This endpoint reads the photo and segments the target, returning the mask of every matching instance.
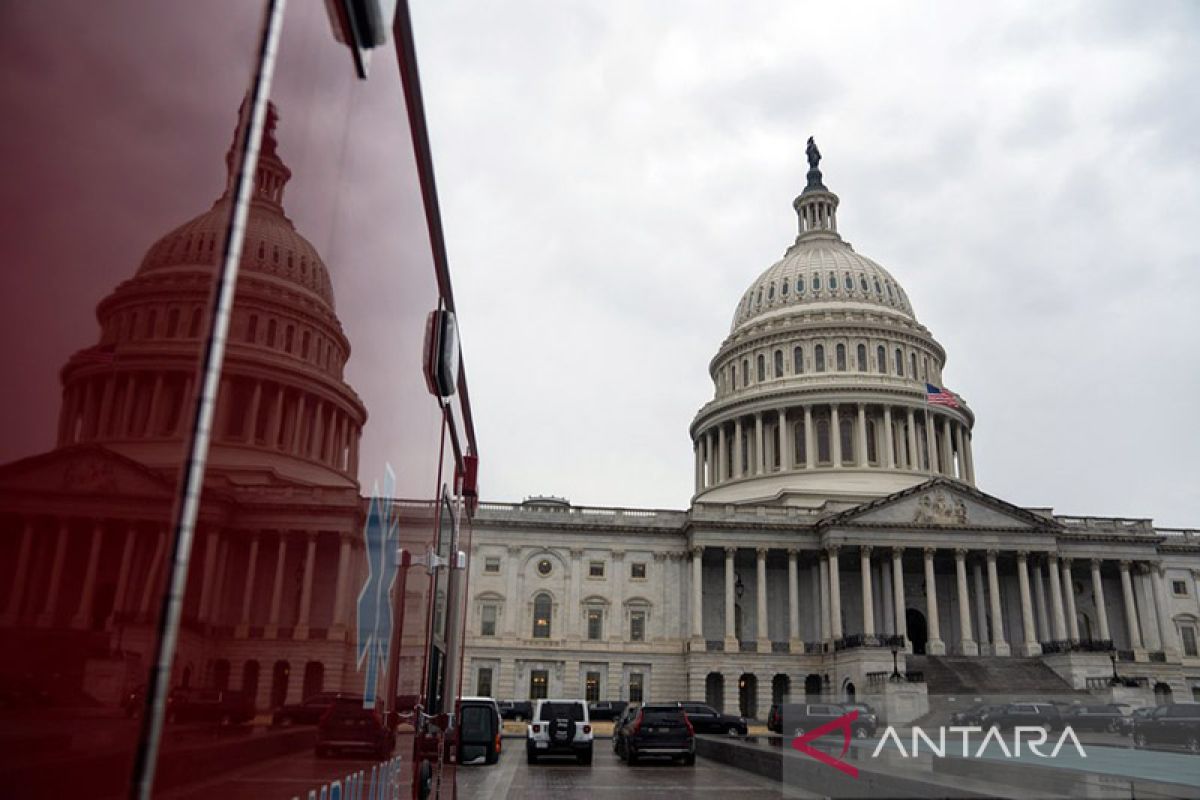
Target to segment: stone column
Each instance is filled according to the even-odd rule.
[[[698,494],[704,489],[703,471],[703,463],[702,440],[698,438],[694,443],[694,493]]]
[[[80,601],[72,621],[72,628],[83,629],[89,626],[94,597],[95,581],[103,542],[104,530],[103,522],[98,520],[94,524],[80,597]]]
[[[140,423],[143,428],[143,435],[150,437],[159,436],[161,428],[158,424],[163,387],[163,373],[157,373],[152,390],[151,398],[145,420]],[[128,434],[133,423],[132,415],[136,402],[134,392],[136,388],[136,379],[131,376],[120,428],[119,435],[123,436]]]
[[[927,653],[931,655],[945,655],[945,645],[940,635],[940,621],[938,611],[936,585],[936,577],[934,569],[934,556],[937,548],[924,548],[924,565],[926,592],[926,602],[928,614],[928,628],[929,638],[927,642]]]
[[[226,564],[229,547],[229,540],[227,536],[218,536],[216,565],[213,578],[213,588],[210,593],[210,606],[208,619],[211,625],[219,625],[222,621],[221,613],[223,608],[224,588],[226,573]]]
[[[734,432],[733,455],[734,462],[733,471],[733,478],[740,478],[744,476],[746,471],[746,466],[744,460],[745,449],[743,427],[741,417],[735,420]]]
[[[1143,645],[1137,617],[1137,613],[1130,574],[1130,561],[1122,560],[1119,564],[1126,618],[1126,622],[1130,640],[1130,648],[1136,652],[1143,649]]]
[[[1051,602],[1054,623],[1055,639],[1060,640],[1067,640],[1067,633],[1064,610],[1062,602],[1062,590],[1058,568],[1057,558],[1056,554],[1051,553],[1046,556],[1050,580]]]
[[[865,405],[860,403],[857,407],[856,454],[856,464],[859,468],[869,466],[866,430],[866,424]]]
[[[996,656],[1011,656],[1011,649],[1004,635],[1003,616],[998,577],[997,566],[998,551],[994,550],[987,550],[987,565],[992,623],[992,654]]]
[[[1162,650],[1173,660],[1179,657],[1181,649],[1175,635],[1175,626],[1170,614],[1170,603],[1165,584],[1165,566],[1159,562],[1150,565],[1155,610],[1158,621]]]
[[[885,438],[884,445],[885,451],[884,460],[884,465],[886,469],[895,469],[895,447],[893,423],[890,406],[884,406],[884,426]]]
[[[1079,632],[1072,571],[1072,559],[1064,557],[1061,561],[1062,587],[1065,599],[1065,611],[1067,619],[1067,628],[1070,640],[1079,642]]]
[[[146,577],[139,605],[139,617],[143,619],[149,619],[151,615],[151,601],[155,596],[158,582],[158,574],[164,560],[167,543],[167,530],[159,530],[154,534],[155,548],[152,557],[147,569]]]
[[[579,641],[583,637],[582,581],[583,575],[582,558],[585,552],[580,548],[571,548],[569,554],[571,561],[571,571],[569,580],[565,629],[568,639]]]
[[[957,455],[955,462],[955,468],[954,473],[958,480],[965,482],[965,461],[962,428],[961,424],[954,424],[954,435],[955,451]]]
[[[828,555],[823,550],[818,557],[818,590],[820,621],[820,638],[822,642],[828,642],[831,637],[831,630],[828,569]]]
[[[626,589],[629,577],[628,569],[625,563],[625,550],[614,548],[610,551],[615,579],[611,597],[614,621],[608,628],[608,641],[613,642],[621,642],[628,639],[628,619],[626,615]]]
[[[926,453],[928,464],[928,472],[932,474],[938,472],[936,440],[937,442],[935,416],[926,408],[925,415]]]
[[[1019,551],[1017,558],[1023,632],[1024,643],[1018,652],[1024,656],[1033,656],[1040,655],[1041,649],[1038,643],[1034,626],[1027,562],[1028,555],[1027,551]]]
[[[260,532],[254,531],[251,535],[247,561],[246,575],[243,589],[241,611],[239,622],[235,632],[236,636],[243,637],[247,635],[251,617],[251,610],[254,594],[260,538]]]
[[[842,468],[842,459],[840,429],[839,413],[837,404],[831,404],[831,417],[830,430],[832,462],[834,468]]]
[[[843,632],[841,615],[840,580],[837,546],[830,546],[828,550],[828,565],[830,589],[829,587],[831,630],[832,639],[836,640],[843,638]]]
[[[1149,563],[1144,562],[1139,564],[1133,576],[1135,593],[1137,597],[1137,608],[1140,613],[1139,622],[1144,648],[1149,651],[1157,651],[1162,650],[1162,644],[1159,638],[1155,603],[1149,577],[1151,567]]]
[[[913,409],[909,408],[907,411],[908,455],[908,469],[912,471],[919,471],[918,442],[915,424],[915,417]]]
[[[518,616],[521,605],[522,588],[519,584],[519,572],[521,548],[515,545],[509,545],[506,549],[506,586],[511,593],[511,597],[506,598],[504,605],[505,619],[505,636],[509,638],[518,638]]]
[[[270,414],[267,433],[267,446],[272,449],[278,448],[281,428],[283,419],[283,410],[284,390],[282,385],[277,385],[275,391],[273,408]]]
[[[951,477],[955,477],[955,473],[952,456],[952,442],[951,423],[949,417],[943,417],[942,424],[941,451],[941,472],[945,475]]]
[[[1090,564],[1094,605],[1096,609],[1101,640],[1112,640],[1111,636],[1101,575],[1101,559],[1091,559]]]
[[[62,575],[66,554],[67,540],[69,529],[69,521],[63,518],[60,523],[56,538],[49,581],[43,607],[37,621],[37,627],[49,627],[53,625],[59,599]]]
[[[755,444],[754,475],[762,475],[765,471],[764,435],[763,420],[763,415],[761,411],[755,414]]]
[[[896,635],[905,636],[905,652],[912,652],[911,642],[907,639],[906,604],[902,562],[903,554],[903,548],[892,548],[892,587],[894,595],[893,601],[895,616]]]
[[[697,649],[703,649],[701,644],[704,640],[703,627],[703,567],[702,560],[704,547],[694,546],[691,549],[692,581],[692,625],[691,638]]]
[[[780,457],[780,471],[788,471],[794,467],[795,458],[792,445],[794,438],[789,429],[786,408],[780,408],[778,412],[778,445]]]
[[[756,607],[757,649],[759,653],[771,653],[771,642],[769,636],[767,613],[767,580],[766,559],[768,551],[766,547],[758,547],[756,551]]]
[[[987,596],[984,583],[982,566],[980,560],[973,560],[972,567],[972,572],[974,587],[974,602],[976,626],[978,633],[977,646],[981,656],[989,651],[987,619]]]
[[[965,457],[966,479],[968,484],[975,485],[975,476],[973,464],[973,456],[971,446],[971,436],[969,430],[964,433],[964,453]]]
[[[798,552],[794,547],[787,550],[788,564],[789,619],[789,649],[792,654],[802,653],[802,642],[800,632],[799,607]]]
[[[111,629],[114,625],[119,614],[123,615],[126,609],[125,597],[128,593],[129,576],[132,565],[134,548],[136,543],[137,535],[136,524],[131,523],[127,528],[123,543],[116,588],[114,594],[112,610],[106,622],[106,627]]]
[[[285,570],[287,544],[285,532],[279,530],[276,555],[276,567],[273,582],[267,638],[273,638],[276,634],[280,619],[284,576]]]
[[[243,440],[248,443],[253,443],[255,440],[255,435],[259,410],[262,398],[262,381],[255,381],[250,405],[247,410],[247,415],[244,419],[243,424]]]
[[[879,575],[883,620],[882,633],[887,636],[894,636],[896,632],[895,627],[895,610],[891,571],[889,565],[881,561],[879,565]]]
[[[309,439],[304,455],[315,460],[319,460],[321,456],[325,419],[325,404],[323,400],[318,399],[313,413]]]
[[[717,475],[717,481],[721,482],[725,480],[729,477],[727,473],[728,465],[728,447],[726,439],[725,423],[721,423],[718,429],[718,452]]]
[[[10,586],[2,623],[2,627],[15,627],[20,618],[20,610],[28,578],[33,536],[33,518],[26,517],[23,522],[22,536],[13,580]]]
[[[961,635],[960,654],[971,656],[978,656],[978,648],[973,638],[970,606],[966,567],[967,548],[956,548],[955,553],[956,571],[957,577],[959,622]]]
[[[1035,563],[1033,567],[1035,602],[1039,635],[1039,640],[1049,641],[1054,638],[1049,625],[1049,618],[1046,607],[1045,588],[1043,577],[1043,571],[1041,563]]]
[[[197,614],[198,621],[204,621],[208,619],[209,606],[211,602],[212,584],[215,571],[216,551],[218,540],[216,531],[209,531],[205,537],[205,545],[200,587],[200,596]]]
[[[739,652],[739,641],[737,637],[735,610],[736,603],[735,582],[735,566],[734,561],[737,551],[736,547],[725,547],[725,652]]]
[[[338,632],[337,639],[341,640],[344,636],[344,629],[347,623],[346,616],[348,581],[348,572],[352,554],[352,539],[346,535],[338,534],[339,550],[336,574],[334,607],[332,625]]]
[[[813,427],[813,422],[811,406],[806,405],[803,410],[804,412],[804,425],[805,441],[806,469],[813,469],[816,463],[815,442],[815,433]]]
[[[876,632],[874,613],[874,602],[871,569],[871,554],[872,548],[868,546],[860,546],[860,563],[863,616],[863,631],[866,636],[874,636]]]

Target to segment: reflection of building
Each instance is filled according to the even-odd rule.
[[[342,375],[351,348],[336,315],[330,276],[318,253],[285,216],[282,197],[291,173],[277,154],[272,108],[259,161],[193,558],[174,682],[250,688],[264,707],[319,689],[352,685],[355,663],[352,631],[353,601],[365,571],[360,542],[364,503],[357,488],[358,445],[367,410]],[[211,208],[152,244],[135,276],[119,286],[97,306],[101,341],[73,356],[62,370],[63,396],[56,449],[0,467],[1,562],[11,565],[0,610],[4,638],[21,646],[2,669],[8,678],[57,673],[56,692],[71,684],[111,698],[129,677],[106,656],[124,652],[128,665],[145,667],[168,565],[167,528],[185,434],[204,316],[229,214],[230,187]]]
[[[510,505],[483,503],[475,520],[466,675],[468,686],[500,696],[585,695],[594,699],[701,698],[762,717],[773,697],[832,691],[844,694],[884,691],[893,663],[891,644],[902,634],[916,653],[905,658],[909,670],[927,675],[930,693],[945,689],[944,675],[991,675],[996,685],[960,683],[954,691],[1021,689],[1000,684],[1019,667],[1051,688],[1108,688],[1110,641],[1122,660],[1121,674],[1158,691],[1189,695],[1200,683],[1198,584],[1200,545],[1195,532],[1157,530],[1149,520],[1078,518],[1014,506],[977,490],[971,448],[972,413],[961,398],[938,396],[946,353],[916,318],[904,289],[883,268],[855,252],[837,233],[837,200],[814,165],[796,205],[800,235],[780,260],[758,277],[737,304],[731,331],[709,366],[716,396],[701,409],[690,428],[695,450],[695,497],[687,511],[579,508],[551,497]]]

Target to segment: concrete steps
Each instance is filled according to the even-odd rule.
[[[983,696],[992,695],[1027,695],[1031,698],[1071,695],[1087,696],[1085,692],[1078,691],[1038,658],[942,656],[914,656],[907,656],[907,670],[912,671],[923,671],[929,695]]]

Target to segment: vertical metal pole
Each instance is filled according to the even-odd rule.
[[[231,213],[219,274],[215,276],[211,304],[210,330],[199,366],[199,386],[193,410],[191,435],[187,443],[187,454],[175,500],[171,569],[167,591],[163,597],[159,615],[156,650],[147,688],[129,795],[137,800],[149,800],[152,794],[172,663],[174,658],[210,438],[241,254],[286,1],[267,0],[248,104],[243,111],[239,160],[231,203]]]

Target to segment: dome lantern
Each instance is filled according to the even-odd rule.
[[[806,150],[809,167],[805,189],[793,202],[793,207],[798,215],[799,233],[798,241],[809,236],[822,235],[832,235],[838,239],[836,213],[840,199],[823,184],[822,174],[818,166],[821,156],[813,137],[809,137]]]

